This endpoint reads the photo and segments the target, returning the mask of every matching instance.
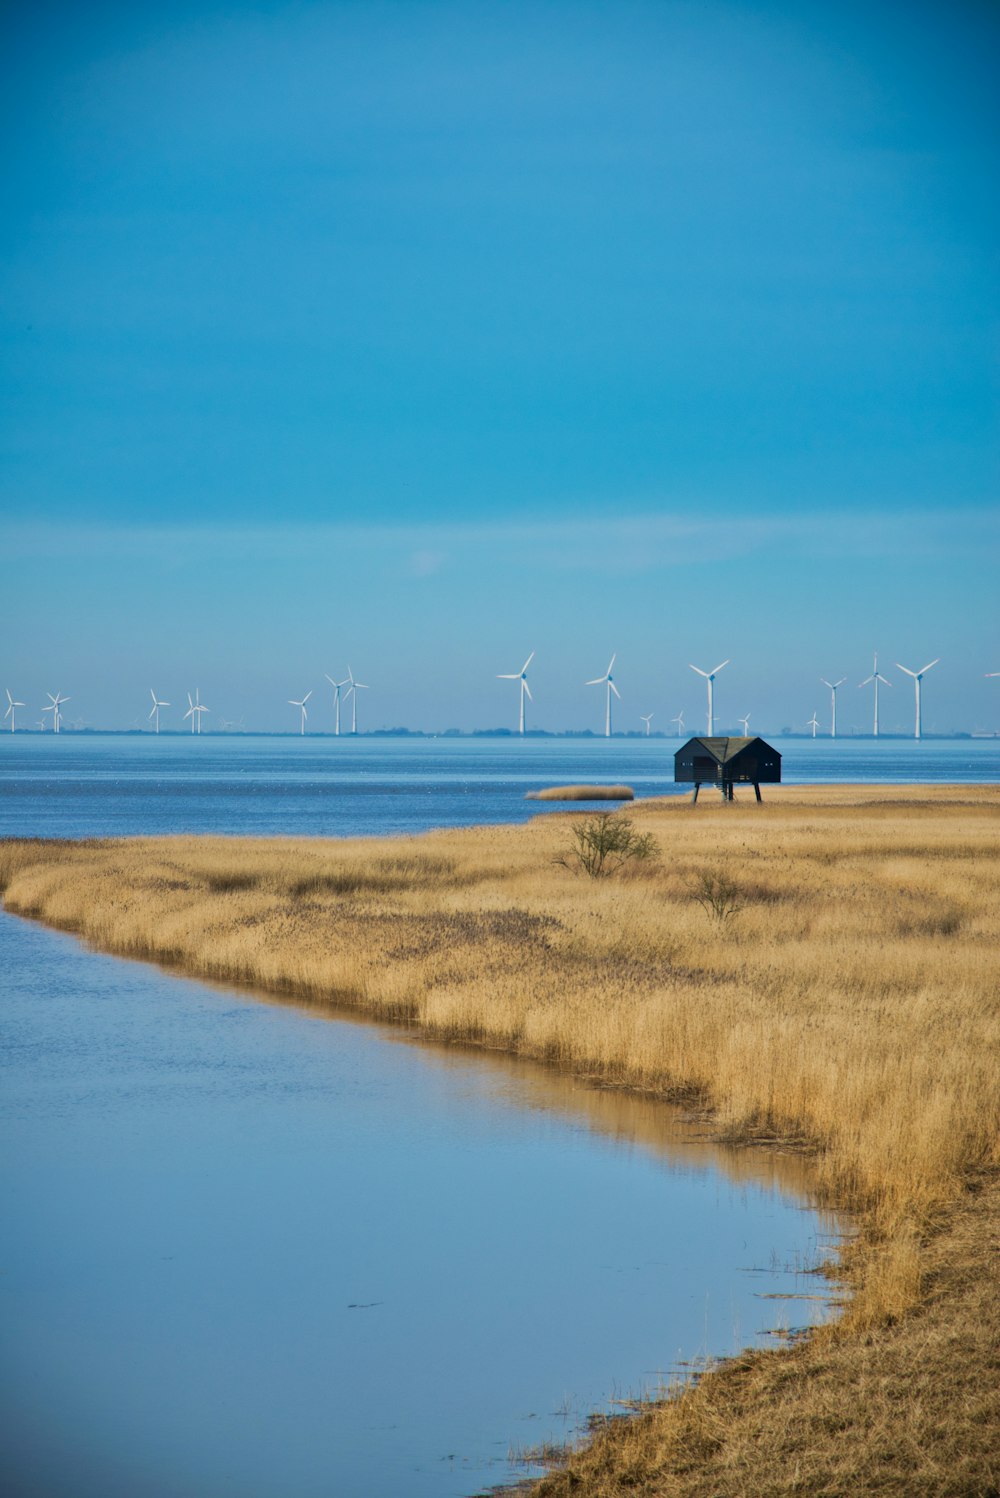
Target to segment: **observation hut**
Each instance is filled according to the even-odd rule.
[[[753,785],[757,801],[761,802],[760,783],[778,783],[781,779],[781,754],[758,736],[746,737],[694,737],[675,753],[675,783],[694,783],[694,798],[696,803],[701,784],[716,785],[721,791],[724,799],[733,800],[734,786],[738,783]]]

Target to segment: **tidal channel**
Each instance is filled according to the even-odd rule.
[[[4,1343],[0,1372],[6,1493],[25,1498],[461,1498],[541,1469],[516,1459],[578,1437],[589,1413],[614,1411],[696,1365],[828,1314],[829,1282],[809,1272],[828,1256],[839,1225],[810,1205],[808,1164],[795,1156],[718,1147],[678,1111],[511,1058],[416,1040],[404,1031],[216,987],[89,951],[72,938],[4,914],[0,920],[4,1029],[2,1271]]]

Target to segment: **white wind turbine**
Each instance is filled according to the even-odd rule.
[[[312,694],[312,689],[301,700],[289,699],[289,704],[298,707],[301,713],[300,735],[304,735],[307,715],[306,704]]]
[[[170,702],[161,701],[157,699],[154,690],[150,689],[152,701],[152,707],[148,715],[148,719],[155,719],[155,725],[154,730],[157,735],[159,732],[159,709],[170,705]]]
[[[670,721],[676,725],[677,725],[677,737],[679,738],[683,736],[684,724],[684,716],[682,710],[678,715]]]
[[[363,689],[369,689],[367,685],[354,680],[350,666],[348,666],[348,675],[349,689],[347,695],[352,701],[352,727],[351,731],[353,735],[357,735],[357,691]]]
[[[53,731],[58,734],[60,731],[60,726],[62,718],[60,711],[61,704],[72,699],[70,699],[58,693],[53,696],[53,694],[46,692],[50,700],[50,704],[42,709],[42,713],[53,712]]]
[[[616,657],[616,652],[612,657],[606,672],[602,677],[586,682],[587,685],[606,685],[606,719],[605,736],[610,737],[612,733],[612,712],[611,697],[612,693],[621,700],[620,694],[612,679],[612,670]]]
[[[191,718],[191,732],[200,734],[202,730],[201,725],[201,715],[205,712],[210,710],[207,706],[200,703],[199,689],[196,688],[195,697],[193,701],[189,691],[187,694],[189,706],[188,710],[184,715],[184,719]]]
[[[837,715],[836,694],[839,687],[845,683],[846,678],[841,678],[835,683],[831,683],[826,678],[821,678],[821,683],[827,686],[831,692],[831,738],[836,738],[837,734]]]
[[[744,737],[749,737],[749,725],[750,713],[736,720],[743,724],[744,733]]]
[[[915,672],[897,662],[897,667],[913,678],[915,682],[915,739],[919,740],[922,735],[921,700],[921,685],[923,676],[935,665],[939,662],[940,658],[936,658],[932,662]]]
[[[525,732],[525,697],[533,701],[533,698],[527,683],[526,674],[528,668],[536,652],[532,651],[522,667],[520,673],[511,673],[497,674],[497,679],[519,680],[520,687],[519,734],[523,736]]]
[[[711,671],[707,672],[689,663],[691,669],[704,677],[707,682],[707,699],[708,703],[707,720],[707,736],[712,737],[714,733],[714,681],[717,674],[730,662],[728,658]]]
[[[9,716],[11,720],[11,725],[10,729],[11,733],[15,732],[15,728],[16,708],[26,706],[23,702],[13,699],[8,689],[6,689],[6,693],[8,704],[7,710],[4,715],[4,721]]]
[[[806,726],[812,727],[812,738],[815,739],[817,734],[817,730],[819,725],[817,716],[815,710],[812,719],[808,720]]]
[[[646,724],[646,731],[645,735],[646,737],[650,736],[650,727],[651,719],[654,714],[650,714],[648,715],[640,715],[640,719]]]
[[[325,677],[334,689],[335,711],[335,736],[340,736],[341,710],[341,692],[343,687],[349,685],[349,677],[339,682],[330,677],[327,673],[324,673]]]
[[[878,672],[878,665],[877,652],[874,653],[873,673],[861,683],[860,688],[873,682],[874,686],[874,708],[873,737],[879,737],[879,683],[891,688],[892,684]]]

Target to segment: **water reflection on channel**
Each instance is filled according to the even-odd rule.
[[[821,1259],[837,1224],[807,1208],[808,1164],[797,1156],[716,1146],[677,1111],[498,1054],[414,1041],[403,1032],[285,1001],[265,1001],[87,951],[70,938],[2,916],[5,1031],[2,1302],[7,1334],[0,1374],[9,1472],[18,1495],[243,1498],[459,1497],[511,1478],[509,1453],[571,1438],[588,1411],[654,1386],[675,1367],[748,1344],[783,1320],[799,1325],[824,1311],[821,1299],[782,1302],[768,1295],[822,1294],[826,1282],[796,1273]]]

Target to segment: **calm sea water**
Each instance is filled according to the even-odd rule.
[[[824,1289],[824,1280],[795,1273],[824,1255],[831,1225],[803,1206],[804,1162],[710,1147],[670,1109],[594,1088],[531,1064],[415,1042],[395,1031],[243,996],[87,951],[70,938],[0,914],[4,1024],[1,1175],[3,1492],[20,1498],[458,1498],[511,1478],[510,1451],[573,1436],[585,1414],[628,1392],[654,1388],[675,1365],[758,1341],[765,1327],[802,1324],[823,1311],[820,1301],[765,1298]]]
[[[456,740],[190,736],[0,736],[0,835],[66,837],[201,832],[241,834],[350,835],[417,832],[436,826],[520,821],[545,812],[545,806],[523,800],[527,790],[553,784],[624,781],[640,795],[690,793],[672,783],[674,740]],[[995,782],[1000,780],[1000,740],[938,741],[865,741],[779,740],[785,782]]]

